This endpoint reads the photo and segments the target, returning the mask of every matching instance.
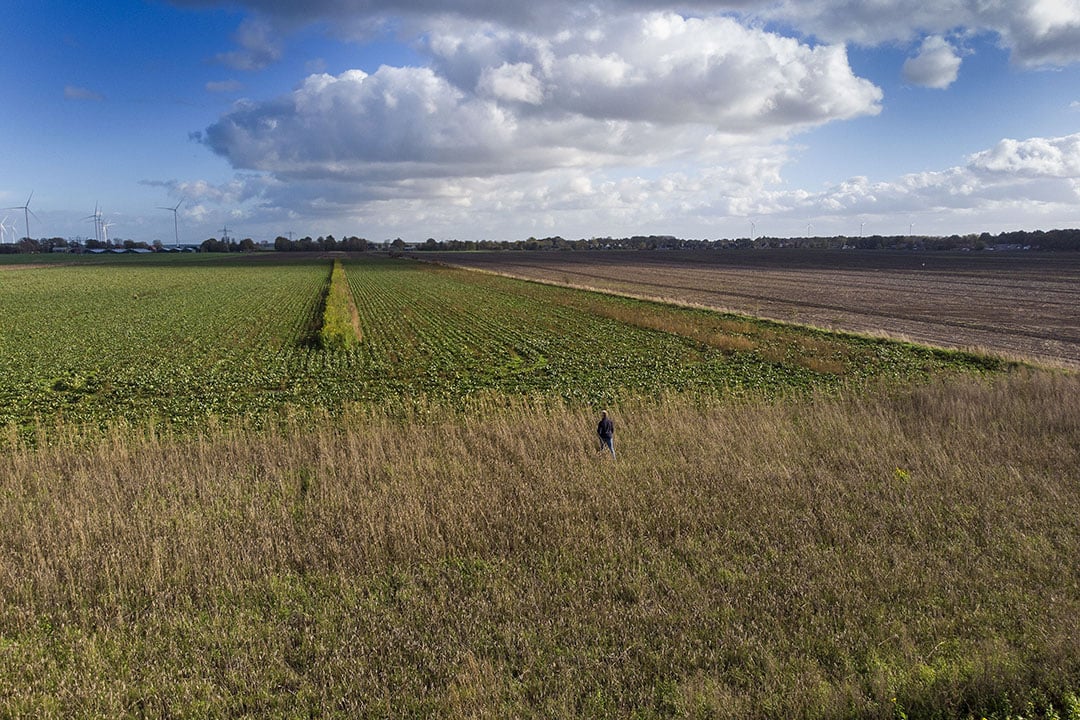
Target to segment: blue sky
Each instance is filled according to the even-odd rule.
[[[1080,0],[894,0],[869,3],[852,0],[537,0],[519,4],[496,0],[241,0],[130,0],[96,3],[14,0],[0,30],[0,208],[31,203],[31,236],[94,237],[97,207],[113,238],[173,242],[173,215],[160,207],[179,204],[180,242],[199,242],[222,233],[264,241],[286,235],[512,240],[558,234],[569,238],[657,233],[703,238],[768,235],[906,233],[943,234],[1080,227]],[[22,211],[8,209],[4,241],[26,233]]]

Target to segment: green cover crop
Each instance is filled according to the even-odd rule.
[[[384,257],[351,258],[343,262],[332,305],[354,301],[364,342],[329,351],[321,348],[318,335],[328,260],[264,257],[246,259],[173,256],[120,262],[84,262],[55,267],[0,270],[0,427],[14,424],[26,432],[36,426],[150,421],[194,429],[214,420],[273,418],[286,408],[339,410],[347,404],[412,401],[458,404],[492,393],[553,398],[574,404],[608,404],[623,398],[686,391],[718,395],[765,395],[833,389],[861,381],[923,378],[944,371],[993,369],[997,362],[909,345],[777,325],[719,313],[631,300]],[[352,310],[333,309],[334,316],[350,315]]]

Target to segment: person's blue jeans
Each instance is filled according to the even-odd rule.
[[[613,437],[602,437],[601,435],[600,439],[602,446],[608,449],[611,453],[613,458],[615,458],[615,452],[613,444]]]

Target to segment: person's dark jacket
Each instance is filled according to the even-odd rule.
[[[599,437],[605,440],[609,439],[613,437],[614,428],[612,420],[608,417],[604,416],[599,422],[597,428],[597,433]]]

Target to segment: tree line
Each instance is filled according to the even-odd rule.
[[[337,240],[333,235],[295,239],[278,236],[271,247],[278,252],[341,251],[359,252],[379,249],[397,253],[410,249],[422,251],[533,250],[677,250],[743,248],[828,248],[835,249],[971,251],[996,250],[1080,251],[1080,229],[1057,229],[1046,231],[1019,231],[943,236],[893,235],[806,237],[783,238],[766,236],[728,239],[687,239],[669,235],[638,235],[620,238],[605,237],[571,240],[558,236],[511,241],[475,240],[438,240],[430,238],[412,247],[399,238],[376,243],[356,235]],[[161,250],[169,249],[158,240],[151,244],[129,240],[105,243],[91,239],[83,243],[56,237],[37,239],[23,238],[20,242],[0,244],[0,254],[23,253],[49,253],[55,250],[76,251],[110,248]],[[266,247],[249,238],[240,240],[209,238],[198,246],[202,252],[252,252]]]
[[[613,249],[636,250],[681,250],[737,248],[809,248],[832,249],[968,251],[1003,250],[1080,251],[1080,228],[1044,231],[1021,231],[942,236],[896,235],[892,236],[814,236],[787,238],[765,236],[710,240],[686,239],[668,235],[633,236],[622,238],[608,237],[570,240],[557,236],[538,239],[533,237],[518,241],[440,241],[430,238],[413,248],[422,251],[521,250],[592,250]]]

